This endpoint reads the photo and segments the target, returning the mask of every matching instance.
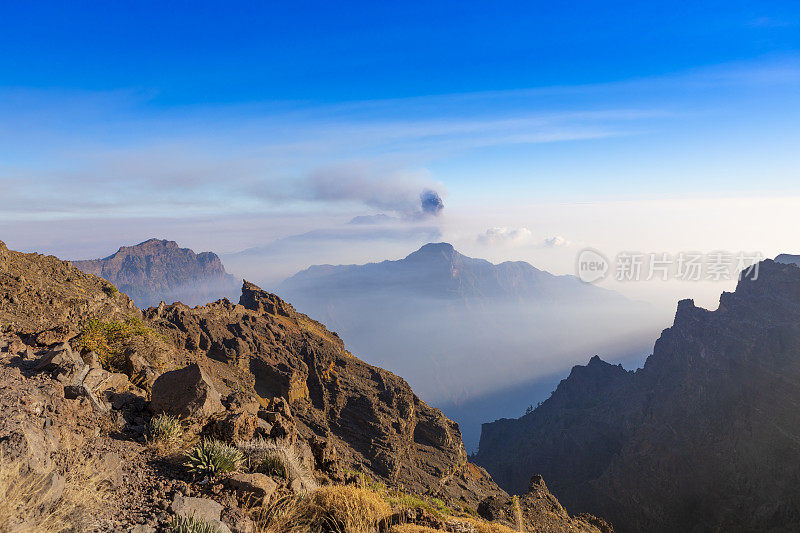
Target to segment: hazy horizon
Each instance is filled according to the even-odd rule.
[[[332,7],[199,5],[190,13],[164,9],[154,18],[147,3],[119,11],[109,6],[5,5],[0,78],[0,184],[5,192],[0,213],[0,235],[14,249],[48,252],[69,259],[96,258],[152,236],[176,240],[183,246],[220,253],[233,273],[271,284],[315,263],[356,263],[401,257],[428,241],[448,241],[468,255],[495,261],[523,260],[557,274],[574,274],[577,252],[588,246],[612,257],[622,251],[677,254],[688,251],[761,252],[765,257],[800,250],[792,229],[800,222],[797,154],[800,107],[800,12],[794,3],[676,5],[669,2],[608,5],[580,2],[570,8],[515,2],[485,6],[443,2],[438,4],[368,5],[342,10]],[[713,308],[721,290],[731,290],[732,283],[612,283],[603,285],[663,307],[686,296]],[[268,247],[270,268],[236,261],[230,254],[254,247]],[[353,218],[381,215],[376,224],[349,224]],[[426,191],[435,192],[441,204],[420,202]]]

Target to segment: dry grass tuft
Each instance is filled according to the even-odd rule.
[[[389,533],[441,533],[441,530],[438,530],[423,526],[412,524],[402,524],[393,526],[389,531]]]
[[[308,533],[312,531],[311,518],[306,514],[305,496],[285,496],[261,508],[254,515],[256,526],[258,533]]]
[[[280,500],[262,511],[258,521],[260,533],[340,532],[345,533],[373,533],[378,530],[379,523],[391,514],[391,508],[377,492],[354,486],[330,485],[315,490],[303,497],[297,497]]]
[[[162,451],[168,451],[179,447],[183,442],[183,430],[181,422],[178,418],[163,413],[154,416],[147,425],[147,440],[148,446],[154,449]]]
[[[31,471],[22,460],[7,460],[0,454],[0,531],[23,531],[33,533],[47,533],[85,530],[92,510],[97,508],[106,490],[103,481],[108,475],[92,460],[76,461],[68,465],[65,476],[61,476],[54,470],[41,475]]]
[[[356,533],[376,531],[379,522],[391,514],[391,507],[379,494],[371,490],[350,485],[332,485],[317,490],[310,494],[310,509],[313,513],[312,523],[328,524],[335,530]]]
[[[169,526],[170,533],[221,533],[221,530],[216,526],[199,517],[197,517],[193,516],[174,516],[170,519]]]

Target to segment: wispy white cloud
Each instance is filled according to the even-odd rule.
[[[553,248],[558,247],[565,247],[571,244],[567,239],[560,235],[555,236],[544,239],[544,246]]]
[[[524,244],[530,241],[532,234],[526,227],[511,228],[505,227],[494,227],[488,229],[483,233],[479,235],[477,239],[479,243],[490,246],[504,246]]]

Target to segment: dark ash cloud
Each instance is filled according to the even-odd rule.
[[[421,210],[423,214],[436,216],[444,209],[444,205],[442,199],[436,191],[429,189],[425,189],[420,195]]]

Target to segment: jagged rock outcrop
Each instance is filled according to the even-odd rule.
[[[800,255],[790,254],[780,254],[775,258],[775,262],[779,263],[790,264],[795,264],[800,265]]]
[[[403,379],[387,371],[367,364],[347,352],[341,339],[276,296],[245,281],[239,306],[225,300],[193,309],[179,303],[148,310],[145,315],[157,327],[171,336],[177,345],[251,374],[254,390],[263,398],[284,397],[289,401],[297,429],[307,441],[313,438],[330,440],[338,452],[340,462],[352,469],[367,470],[392,483],[416,492],[459,499],[474,507],[484,497],[501,492],[484,472],[468,464],[458,425],[417,397]]]
[[[158,305],[160,301],[171,302],[180,301],[191,306],[207,303],[222,298],[238,295],[239,283],[234,277],[226,272],[219,257],[210,251],[197,254],[188,248],[180,248],[176,242],[156,239],[150,239],[134,246],[122,247],[115,253],[103,259],[72,261],[74,265],[83,271],[103,278],[114,284],[118,289],[131,297],[139,308],[145,308]]]
[[[511,491],[523,491],[532,472],[544,476],[557,498],[572,512],[588,512],[609,519],[620,531],[787,531],[800,529],[800,494],[796,482],[800,474],[800,330],[800,267],[768,260],[761,263],[756,280],[752,276],[741,279],[734,293],[723,293],[716,312],[697,308],[690,299],[679,302],[673,326],[663,331],[643,369],[631,373],[593,358],[586,367],[575,367],[547,401],[525,417],[485,424],[476,462],[484,466],[503,487]]]

